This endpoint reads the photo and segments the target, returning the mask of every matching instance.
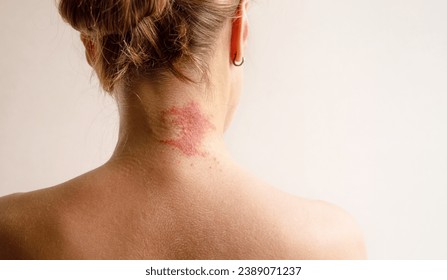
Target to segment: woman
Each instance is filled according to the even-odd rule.
[[[29,193],[11,195],[0,199],[0,257],[4,259],[356,259],[366,257],[361,232],[348,214],[327,203],[300,198],[281,192],[250,176],[233,162],[225,149],[223,135],[230,122],[240,94],[246,41],[248,33],[247,0],[60,0],[59,10],[64,20],[80,32],[86,51],[86,58],[98,76],[104,89],[116,99],[120,115],[119,141],[109,161],[97,169],[57,186]]]

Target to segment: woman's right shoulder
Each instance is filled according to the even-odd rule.
[[[308,202],[310,232],[312,235],[309,239],[313,241],[313,244],[309,244],[312,259],[365,259],[367,258],[366,250],[363,232],[359,225],[353,217],[353,216],[337,205],[323,201],[312,200]]]
[[[306,199],[292,196],[288,201],[287,205],[283,207],[282,223],[287,230],[287,237],[291,250],[289,253],[291,258],[308,259],[330,259],[334,260],[341,259],[366,259],[367,257],[363,233],[360,227],[353,217],[342,208],[333,204],[323,201]]]
[[[279,254],[288,259],[330,259],[334,260],[343,259],[366,259],[367,255],[363,232],[356,220],[347,212],[339,206],[324,201],[309,199],[290,194],[263,182],[253,180],[253,187],[248,194],[255,199],[263,207],[262,214],[256,213],[264,219],[267,215],[270,226],[266,224],[266,228],[274,226],[274,231],[276,236],[281,236],[275,242],[282,252]]]

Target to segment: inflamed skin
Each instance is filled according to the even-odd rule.
[[[173,107],[163,112],[162,117],[165,122],[178,129],[178,132],[174,139],[161,140],[160,142],[174,147],[181,151],[185,156],[206,156],[205,152],[200,151],[200,147],[207,132],[215,128],[208,119],[202,112],[198,103],[196,102],[191,102],[182,107]]]

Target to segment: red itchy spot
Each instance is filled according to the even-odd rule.
[[[163,112],[162,115],[163,120],[174,126],[175,128],[179,130],[177,138],[173,139],[159,141],[162,143],[170,145],[177,148],[187,156],[204,156],[207,154],[199,150],[207,130],[215,128],[202,113],[198,104],[194,102],[189,102],[185,107],[174,107]]]

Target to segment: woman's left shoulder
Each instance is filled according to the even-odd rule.
[[[22,208],[23,204],[22,202],[24,193],[17,193],[9,195],[0,197],[0,248],[2,248],[0,251],[0,259],[4,260],[11,259],[18,259],[19,250],[18,245],[19,243],[17,239],[18,233],[22,230],[23,216],[23,212]]]
[[[56,215],[57,210],[54,206],[56,200],[53,189],[49,188],[30,192],[11,194],[0,198],[0,249],[0,259],[34,259],[32,251],[45,241],[50,233],[48,225],[52,223],[52,218]]]
[[[0,233],[3,233],[12,228],[14,224],[20,223],[20,209],[23,204],[21,201],[23,201],[24,193],[16,193],[12,194],[6,196],[0,197]]]

